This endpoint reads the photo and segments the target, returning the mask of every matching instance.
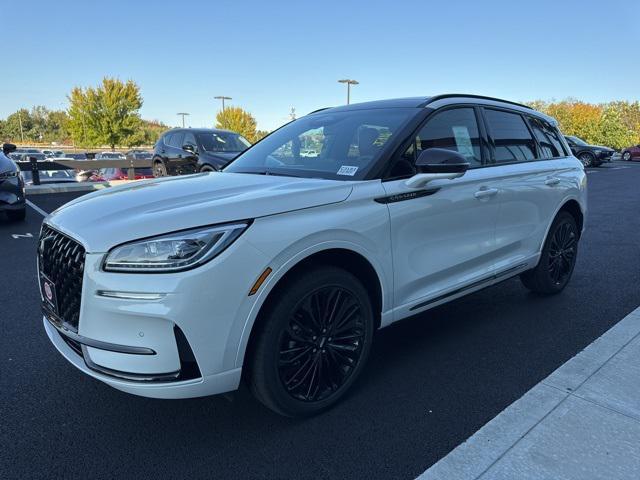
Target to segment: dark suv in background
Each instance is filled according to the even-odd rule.
[[[602,163],[610,161],[612,156],[616,151],[605,146],[590,145],[578,137],[574,136],[564,136],[574,156],[578,158],[582,162],[585,167],[599,167]]]
[[[24,181],[18,168],[14,161],[7,156],[16,150],[15,144],[4,144],[0,153],[0,212],[5,212],[10,221],[15,221],[24,220],[26,215],[26,209],[24,185]]]
[[[250,142],[240,135],[234,132],[224,130],[188,128],[184,129],[173,129],[164,133],[154,147],[153,160],[153,172],[156,177],[214,171],[219,170],[250,146]]]

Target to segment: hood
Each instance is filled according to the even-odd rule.
[[[8,157],[1,151],[0,152],[0,173],[11,172],[16,171],[17,167],[13,160]]]
[[[46,218],[46,223],[83,243],[89,252],[104,252],[116,245],[132,240],[195,227],[255,218],[344,201],[351,194],[352,186],[350,182],[341,181],[233,173],[205,173],[179,177],[168,177],[113,187],[83,196],[65,205]]]

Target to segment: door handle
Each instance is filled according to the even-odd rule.
[[[476,199],[480,199],[492,197],[498,193],[498,189],[496,188],[481,188],[481,189],[476,192],[475,192],[474,196]]]
[[[550,177],[545,180],[545,185],[550,186],[554,186],[559,184],[560,183],[560,179],[556,177]]]

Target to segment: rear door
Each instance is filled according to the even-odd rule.
[[[484,168],[483,160],[485,156],[477,109],[472,106],[456,106],[439,110],[430,116],[406,151],[395,162],[391,170],[391,179],[383,182],[387,197],[377,200],[386,202],[390,212],[392,252],[394,268],[394,300],[397,319],[429,305],[442,296],[491,277],[496,254],[495,239],[495,226],[499,208],[498,189],[490,168]],[[423,189],[411,189],[405,183],[415,172],[415,160],[421,151],[428,148],[442,148],[457,151],[466,157],[472,167],[462,177],[452,180],[438,180],[428,183]]]
[[[568,173],[580,167],[564,149],[556,130],[544,120],[512,110],[484,106],[483,113],[491,148],[491,160],[496,179],[500,181],[500,210],[496,226],[496,246],[499,252],[496,264],[496,274],[529,269],[534,265],[552,219],[575,179],[575,174]]]

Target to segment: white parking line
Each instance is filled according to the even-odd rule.
[[[36,205],[30,201],[29,200],[25,200],[27,204],[37,212],[44,217],[48,216],[49,214]]]

